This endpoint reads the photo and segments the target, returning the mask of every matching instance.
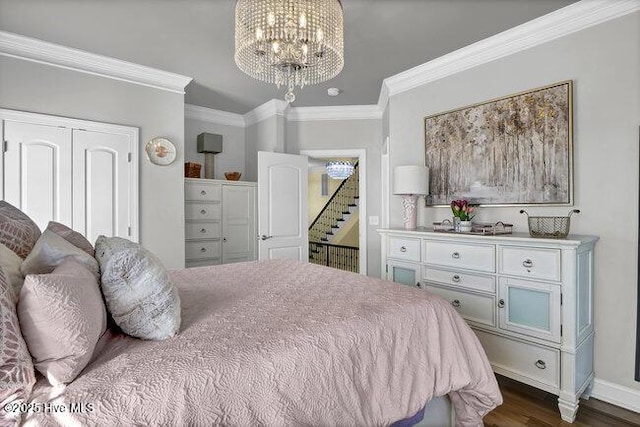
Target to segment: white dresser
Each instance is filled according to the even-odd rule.
[[[387,279],[421,288],[438,295],[449,301],[474,329],[486,352],[495,372],[557,395],[562,420],[574,422],[580,395],[589,396],[593,382],[593,250],[597,236],[571,236],[562,240],[533,238],[524,233],[496,236],[482,236],[426,231],[412,231],[380,229]]]
[[[215,180],[185,178],[185,267],[191,267],[256,260],[256,194],[257,184],[252,182]]]

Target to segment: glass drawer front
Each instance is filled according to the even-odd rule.
[[[393,266],[392,269],[392,281],[410,286],[415,286],[417,282],[416,277],[416,271],[413,269],[405,268],[397,266]]]
[[[551,295],[547,292],[542,292],[530,289],[512,287],[508,287],[508,322],[510,323],[547,331],[550,331],[550,299]]]
[[[499,327],[503,329],[556,342],[561,342],[560,325],[560,308],[561,286],[552,284],[533,282],[511,278],[499,278],[499,287],[498,303],[499,311]]]

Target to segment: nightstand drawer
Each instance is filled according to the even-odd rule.
[[[220,220],[220,204],[204,203],[189,203],[189,202],[185,204],[185,220]]]
[[[471,294],[456,290],[429,285],[427,285],[425,289],[430,292],[440,296],[450,302],[456,309],[460,315],[468,321],[490,326],[495,326],[495,298],[490,296]]]
[[[495,272],[495,247],[491,245],[464,243],[452,243],[440,241],[425,241],[424,260],[426,263],[472,270],[491,272]]]
[[[220,238],[220,222],[209,222],[207,223],[187,223],[185,227],[185,236],[186,240],[214,239]]]
[[[389,239],[389,257],[400,259],[415,261],[420,261],[420,239],[416,239],[390,236]]]
[[[561,280],[561,251],[557,249],[516,247],[508,246],[499,246],[499,267],[500,273],[519,276],[523,277],[559,281]]]
[[[474,330],[482,345],[492,365],[499,374],[504,370],[539,382],[554,387],[559,387],[560,354],[559,350],[507,338],[482,331]]]
[[[494,277],[453,271],[427,267],[424,267],[423,272],[423,279],[430,281],[452,286],[461,287],[477,291],[495,293],[496,286]]]
[[[187,260],[191,260],[213,258],[219,258],[221,250],[220,251],[221,241],[203,241],[201,242],[187,242],[185,246],[185,257]]]
[[[189,183],[191,184],[185,186],[185,200],[190,201],[221,201],[221,185],[203,184],[193,184]]]

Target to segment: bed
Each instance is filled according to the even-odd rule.
[[[484,351],[470,328],[447,302],[422,290],[311,264],[287,260],[272,260],[170,271],[169,276],[177,286],[182,304],[182,324],[178,336],[164,341],[140,340],[109,330],[102,336],[92,359],[79,377],[65,387],[51,387],[43,377],[38,380],[31,397],[32,410],[23,419],[26,425],[296,425],[390,425],[420,413],[428,401],[447,394],[455,410],[456,426],[480,426],[484,415],[503,401]]]

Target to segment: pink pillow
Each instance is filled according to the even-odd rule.
[[[4,201],[0,201],[0,243],[5,245],[23,259],[27,256],[40,236],[41,232],[37,225],[24,213],[10,204]]]
[[[27,275],[22,289],[18,305],[18,314],[23,335],[34,361],[35,368],[45,376],[51,385],[65,384],[74,380],[90,361],[99,338],[106,331],[106,311],[96,278],[90,271],[73,258],[67,258],[51,274]]]
[[[63,238],[70,243],[77,247],[81,249],[93,257],[95,253],[92,244],[81,234],[73,230],[64,224],[53,221],[50,221],[46,229],[51,231]]]
[[[31,357],[21,333],[14,301],[14,294],[3,268],[0,266],[0,425],[15,424],[20,420],[20,410],[12,411],[11,407],[17,409],[22,402],[26,402],[30,395],[35,381],[35,375]]]

